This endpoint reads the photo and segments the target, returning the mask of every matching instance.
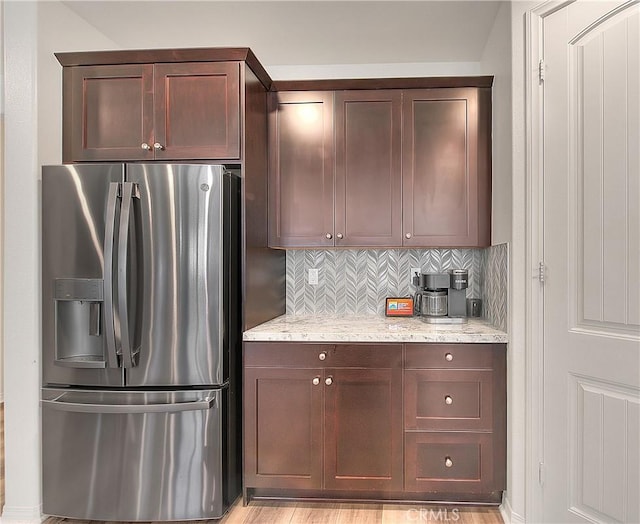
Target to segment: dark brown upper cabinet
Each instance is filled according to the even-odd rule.
[[[471,88],[408,90],[404,92],[403,107],[403,245],[413,247],[481,247],[490,245],[491,189],[490,150],[490,91]]]
[[[333,143],[333,92],[294,92],[290,93],[271,93],[269,101],[269,197],[270,207],[269,233],[270,245],[274,247],[313,247],[334,245],[334,166]]]
[[[491,219],[491,91],[483,77],[479,87],[464,87],[416,89],[362,89],[368,81],[361,81],[351,88],[333,91],[304,91],[314,82],[284,83],[291,91],[271,93],[270,124],[270,246],[275,247],[485,247],[490,245]],[[305,113],[322,106],[321,117],[305,123]],[[388,85],[397,86],[401,81],[395,80]]]
[[[340,91],[335,94],[336,174],[335,195],[335,245],[355,247],[382,246],[397,246],[402,244],[401,151],[401,119],[402,93],[398,90],[373,90],[369,91]]]
[[[113,160],[235,159],[240,159],[240,62],[195,62],[191,63],[164,63],[65,67],[64,73],[63,136],[63,162]]]

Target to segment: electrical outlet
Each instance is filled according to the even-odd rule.
[[[318,285],[319,270],[317,269],[309,269],[308,272],[308,283],[311,285]]]
[[[410,274],[411,281],[413,282],[413,277],[418,276],[421,274],[421,268],[419,267],[411,267]]]

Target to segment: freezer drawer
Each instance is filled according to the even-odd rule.
[[[226,444],[223,437],[223,423],[227,398],[226,389],[218,390],[167,392],[88,391],[53,389],[43,389],[42,401],[43,433],[43,513],[50,515],[92,520],[127,521],[153,521],[220,518],[229,505],[223,484],[224,457]]]

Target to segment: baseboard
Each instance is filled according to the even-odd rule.
[[[0,524],[41,524],[44,518],[42,514],[41,507],[40,505],[33,507],[12,507],[5,505],[3,509],[2,515],[0,518]]]
[[[503,520],[505,524],[525,524],[525,519],[520,515],[514,512],[513,511],[510,504],[509,497],[505,496],[502,503],[499,507],[500,512]]]

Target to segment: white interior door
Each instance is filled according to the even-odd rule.
[[[640,522],[640,200],[640,5],[636,2],[589,2],[577,1],[544,17],[542,32],[545,77],[543,83],[544,258],[547,271],[544,287],[544,450],[543,514],[544,522]]]

